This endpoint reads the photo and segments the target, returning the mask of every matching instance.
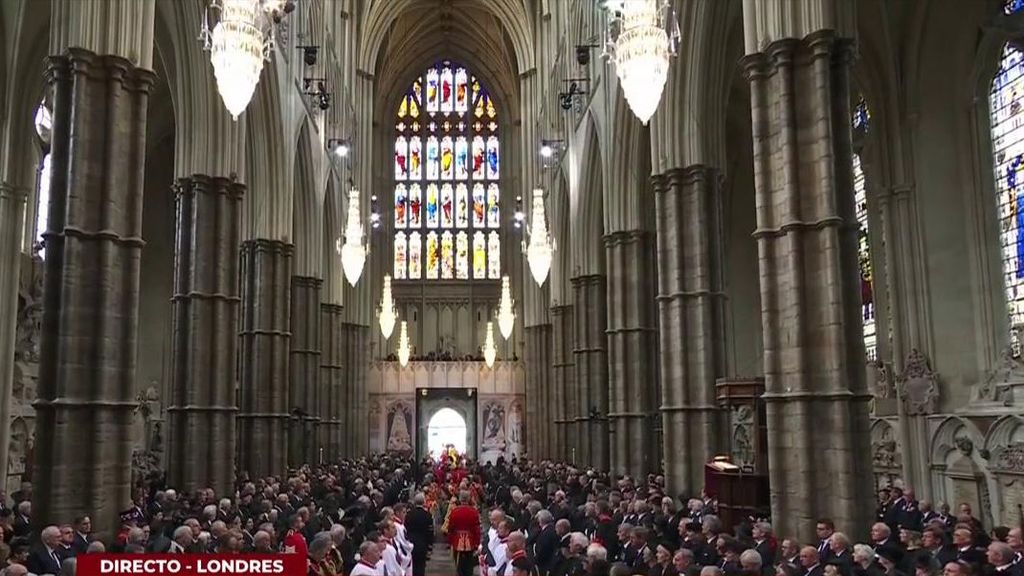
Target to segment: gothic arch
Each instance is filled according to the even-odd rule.
[[[323,199],[318,191],[325,188],[318,186],[314,154],[314,144],[319,148],[319,143],[312,137],[313,131],[307,118],[300,126],[297,139],[293,170],[293,195],[293,226],[295,247],[294,258],[294,271],[296,275],[320,277],[322,273],[321,241],[323,221],[318,213],[323,207]]]
[[[550,284],[550,304],[554,306],[567,305],[572,302],[572,293],[569,281],[572,275],[572,242],[569,191],[569,185],[563,168],[561,166],[554,179],[554,184],[549,193],[548,204],[550,208],[549,227],[558,248],[555,253],[549,280]]]
[[[339,257],[336,252],[336,240],[342,237],[342,231],[338,197],[335,183],[336,179],[332,170],[327,181],[322,209],[321,250],[321,268],[323,276],[323,281],[322,301],[341,305],[343,294],[343,276]]]
[[[932,485],[936,495],[936,501],[944,500],[953,507],[963,501],[967,501],[980,514],[982,522],[991,524],[993,513],[992,494],[996,493],[996,485],[984,457],[984,437],[973,423],[955,416],[949,416],[942,421],[936,429],[932,437],[930,453],[930,465],[932,473]],[[951,502],[954,498],[959,501]]]
[[[289,159],[285,156],[287,148],[281,144],[286,141],[282,112],[281,93],[278,78],[278,60],[275,56],[265,67],[253,99],[243,117],[246,118],[248,133],[245,139],[249,188],[243,206],[243,238],[264,238],[293,242],[292,221],[293,198],[289,170]]]

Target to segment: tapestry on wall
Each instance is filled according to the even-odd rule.
[[[413,410],[409,402],[402,400],[392,400],[387,403],[386,420],[386,451],[390,453],[396,453],[404,455],[411,455],[414,447],[413,429]]]
[[[523,427],[523,412],[521,396],[497,396],[482,399],[480,411],[480,435],[481,441],[480,462],[494,462],[501,458],[509,459],[520,456],[524,450]]]

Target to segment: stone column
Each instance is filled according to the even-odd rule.
[[[569,462],[574,460],[574,452],[570,445],[574,446],[576,434],[575,413],[575,395],[573,343],[573,307],[569,305],[551,307],[552,331],[552,388],[551,401],[553,413],[552,418],[554,424],[552,458],[558,461]]]
[[[134,409],[140,257],[143,244],[141,233],[146,121],[149,93],[156,75],[118,56],[100,55],[84,49],[69,48],[60,56],[50,57],[47,76],[53,96],[52,172],[48,227],[44,237],[47,248],[38,397],[36,404],[36,492],[41,495],[32,514],[37,528],[87,513],[93,516],[94,530],[102,537],[112,536],[119,525],[119,512],[130,501],[132,413]]]
[[[367,345],[368,327],[355,324],[348,323],[344,325],[347,334],[346,371],[346,397],[347,427],[345,431],[348,456],[352,457],[366,454],[368,450],[369,425],[367,416],[368,404],[368,396],[365,379],[368,358]]]
[[[245,186],[226,178],[195,175],[179,179],[176,185],[176,233],[172,333],[172,381],[169,408],[168,474],[170,485],[186,491],[209,487],[219,494],[231,493],[234,485],[235,421],[237,412],[236,397],[239,287],[238,280],[240,229],[240,206]]]
[[[532,459],[551,458],[553,449],[552,434],[554,408],[550,398],[552,362],[551,358],[552,332],[552,324],[542,324],[525,328],[526,402],[526,439],[529,455]]]
[[[606,315],[607,305],[605,276],[601,275],[578,276],[571,280],[574,294],[574,352],[576,381],[576,418],[578,425],[575,441],[577,457],[582,464],[607,471],[609,460],[609,423],[607,418],[609,411],[608,364],[606,352]]]
[[[293,276],[291,280],[291,346],[289,366],[290,380],[288,408],[293,411],[298,409],[291,420],[289,465],[296,468],[305,463],[319,463],[318,427],[321,420],[319,413],[321,400],[319,382],[321,361],[320,296],[322,281],[319,277]]]
[[[656,202],[657,228],[659,338],[665,471],[667,487],[672,494],[698,495],[704,484],[704,464],[728,447],[725,419],[716,402],[716,379],[725,375],[724,306],[722,255],[721,177],[717,171],[707,166],[697,165],[682,169],[674,169],[653,178]]]
[[[0,318],[3,322],[0,326],[0,465],[7,469],[10,441],[10,426],[16,340],[18,317],[18,296],[20,283],[22,231],[26,218],[26,206],[27,190],[0,181]]]
[[[287,468],[287,447],[289,412],[289,367],[291,262],[293,245],[277,240],[257,239],[244,242],[242,246],[242,324],[240,333],[241,395],[239,420],[238,468],[254,477],[285,474]]]
[[[872,512],[863,505],[871,500],[871,459],[864,457],[863,447],[870,437],[858,276],[857,233],[851,165],[852,152],[848,79],[853,43],[824,30],[800,40],[784,39],[771,42],[762,51],[744,57],[744,66],[751,85],[757,218],[756,237],[759,253],[766,389],[765,393],[772,509],[777,531],[811,542],[815,518],[829,516],[848,533],[866,533]]]
[[[652,239],[647,231],[635,230],[611,233],[605,236],[607,271],[607,325],[609,388],[609,425],[613,429],[610,468],[611,472],[634,475],[637,479],[656,469],[660,455],[657,451],[654,420],[657,392],[654,323],[654,298],[652,282],[656,273],[650,256]]]
[[[342,398],[344,375],[343,376],[344,341],[342,334],[343,308],[339,305],[323,303],[320,306],[320,338],[321,354],[320,359],[319,400],[317,414],[320,418],[319,435],[319,443],[324,453],[324,461],[335,462],[340,458],[342,453],[341,444],[343,431],[342,424],[343,403]]]

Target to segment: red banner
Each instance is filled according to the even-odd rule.
[[[293,554],[85,554],[77,555],[76,575],[81,576],[307,576],[307,558]]]

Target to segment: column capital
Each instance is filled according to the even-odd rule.
[[[29,189],[25,187],[16,186],[5,181],[0,181],[0,199],[5,200],[24,201],[28,199]]]

